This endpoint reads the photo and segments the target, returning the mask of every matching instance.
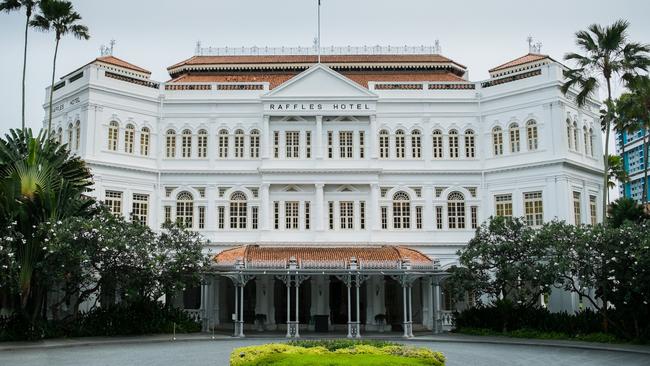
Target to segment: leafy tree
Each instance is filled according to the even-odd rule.
[[[541,294],[549,291],[554,279],[553,275],[549,273],[549,263],[545,262],[551,242],[534,241],[535,231],[525,224],[524,220],[517,218],[494,217],[477,229],[475,237],[471,239],[466,248],[459,251],[460,263],[466,270],[458,271],[458,275],[451,281],[460,281],[468,284],[473,283],[473,287],[480,292],[489,295],[493,300],[502,299],[508,299],[522,306],[528,307],[533,306],[538,302]]]
[[[38,5],[39,1],[35,0],[3,0],[0,3],[0,11],[10,12],[15,11],[20,11],[23,7],[26,12],[26,19],[24,35],[23,69],[22,76],[22,121],[21,128],[25,129],[25,91],[26,71],[28,36],[28,31],[32,14],[35,7]]]
[[[579,31],[575,34],[577,47],[585,54],[573,53],[567,53],[563,59],[575,62],[577,67],[564,71],[565,81],[561,88],[563,94],[568,94],[573,87],[578,89],[575,99],[579,106],[585,105],[588,101],[599,89],[603,80],[607,89],[607,98],[605,104],[609,112],[613,106],[611,84],[613,78],[626,76],[641,70],[646,70],[650,64],[648,57],[649,46],[629,41],[627,33],[629,23],[624,20],[618,20],[611,25],[603,27],[597,24],[590,25],[586,31]],[[611,126],[611,113],[606,113],[604,123],[604,127],[606,136],[605,141],[609,141]],[[608,164],[608,159],[604,159],[603,179],[605,188],[607,186],[609,169]],[[606,214],[606,209],[608,201],[608,194],[606,189],[603,198],[603,218]],[[604,157],[609,156],[609,145],[605,144]]]
[[[18,278],[20,304],[23,311],[31,311],[32,317],[37,315],[46,289],[37,285],[43,278],[40,273],[41,265],[46,254],[45,237],[50,225],[66,218],[89,215],[94,201],[84,195],[91,183],[91,174],[83,161],[69,153],[66,147],[47,137],[45,133],[41,133],[35,138],[29,128],[24,130],[13,130],[0,141],[0,228],[9,228],[20,235],[7,242],[15,256],[20,270]]]
[[[203,244],[198,234],[174,225],[166,225],[160,234],[154,233],[150,228],[135,221],[129,222],[103,209],[91,218],[71,218],[54,227],[49,238],[48,252],[43,271],[48,274],[48,285],[61,291],[63,295],[60,301],[52,305],[52,314],[59,314],[59,308],[64,302],[73,304],[72,315],[77,313],[79,304],[93,297],[98,300],[100,296],[117,291],[122,294],[121,302],[136,302],[146,300],[155,300],[167,293],[172,293],[198,282],[208,259],[202,252]],[[103,296],[107,302],[111,296]]]
[[[52,113],[53,106],[52,105],[56,67],[59,44],[62,37],[69,34],[73,35],[75,38],[87,40],[90,38],[88,27],[77,23],[83,18],[74,10],[71,2],[63,0],[41,0],[40,5],[41,14],[35,16],[35,18],[29,23],[37,29],[45,32],[54,31],[55,35],[55,50],[53,59],[52,76],[50,88],[48,126],[48,131],[51,131]]]
[[[615,227],[619,227],[623,225],[623,223],[628,222],[639,223],[650,218],[645,211],[644,207],[631,198],[619,198],[610,204],[608,210],[608,215],[607,220],[609,224]]]
[[[627,182],[630,179],[624,167],[623,162],[623,157],[616,155],[608,155],[608,167],[609,171],[608,178],[608,188],[614,188],[617,181],[623,183]]]

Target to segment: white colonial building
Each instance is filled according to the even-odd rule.
[[[208,327],[231,327],[236,316],[237,335],[256,321],[267,329],[287,328],[288,335],[297,335],[299,329],[333,330],[346,327],[353,337],[363,330],[381,330],[384,323],[401,325],[407,335],[413,326],[438,329],[444,313],[456,306],[439,286],[444,270],[458,263],[456,252],[468,242],[478,225],[493,215],[518,216],[534,227],[555,218],[585,224],[601,221],[602,148],[596,102],[581,109],[560,91],[563,66],[546,55],[531,53],[491,69],[489,80],[469,81],[466,67],[426,48],[327,48],[320,64],[310,50],[302,49],[201,50],[193,57],[168,68],[171,79],[165,83],[150,80],[150,72],[112,56],[102,56],[65,76],[55,85],[53,125],[59,139],[90,164],[95,182],[93,194],[116,212],[158,228],[166,220],[177,220],[202,234],[216,257],[215,268],[222,276],[207,278],[201,288],[175,300],[198,312]],[[559,297],[550,303],[554,310],[573,310],[575,299]]]

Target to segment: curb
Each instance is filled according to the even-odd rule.
[[[447,336],[438,337],[434,336],[423,336],[407,339],[400,337],[376,337],[370,336],[362,339],[374,339],[408,343],[436,342],[441,343],[487,344],[502,345],[527,346],[589,350],[630,353],[650,355],[650,347],[644,348],[638,347],[634,348],[609,344],[597,343],[592,344],[585,342],[580,343],[568,341],[549,341],[525,339],[488,339]],[[181,342],[226,342],[244,340],[266,340],[273,341],[286,340],[281,337],[250,336],[242,338],[220,335],[213,338],[209,337],[184,337],[173,340],[169,337],[147,338],[135,337],[131,339],[126,338],[99,340],[85,340],[56,343],[31,343],[3,345],[0,342],[0,352],[28,350],[42,350],[81,347],[138,344],[172,343]],[[306,336],[301,339],[336,339],[342,337],[312,336]]]

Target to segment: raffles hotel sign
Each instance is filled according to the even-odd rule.
[[[363,101],[361,102],[276,102],[265,103],[264,108],[266,112],[281,112],[320,113],[339,113],[343,112],[362,113],[360,114],[375,112],[376,106],[374,102]]]

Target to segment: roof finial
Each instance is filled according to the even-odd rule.
[[[527,38],[527,40],[529,48],[529,53],[540,54],[541,52],[542,43],[540,41],[534,42],[534,39],[530,34]]]

